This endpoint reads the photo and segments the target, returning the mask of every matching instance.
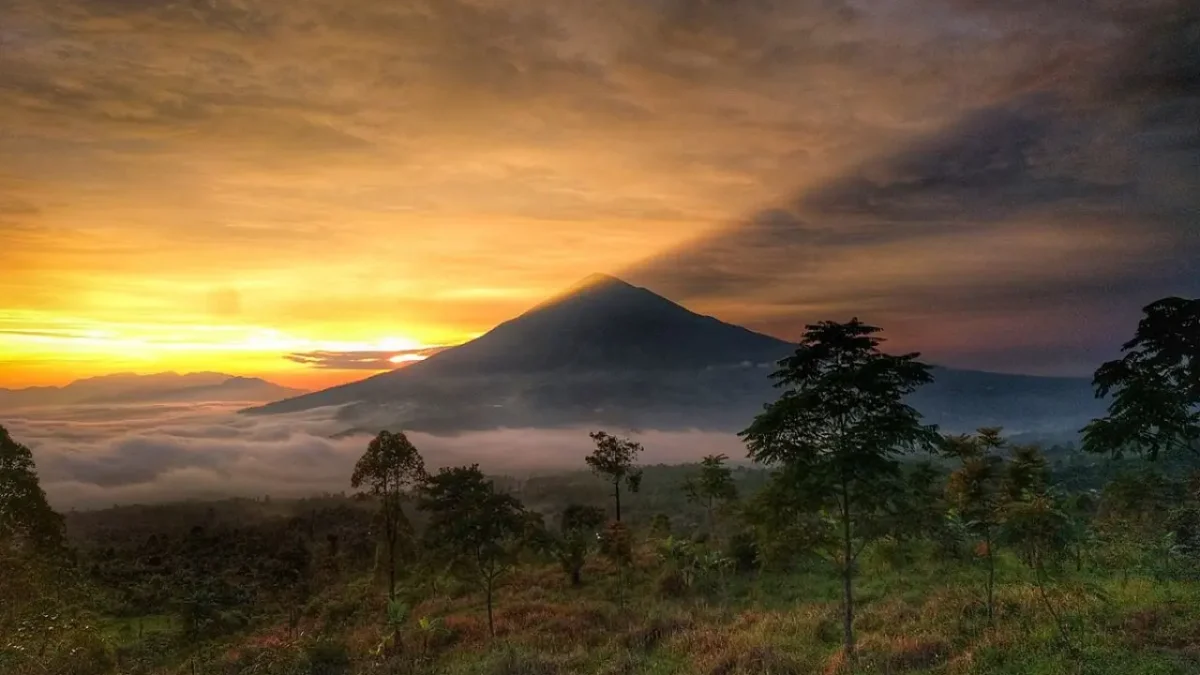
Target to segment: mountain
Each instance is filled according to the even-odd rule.
[[[208,372],[182,374],[168,372],[148,375],[125,373],[82,379],[61,387],[35,387],[20,389],[0,389],[0,410],[65,405],[152,403],[177,402],[252,402],[269,401],[305,393],[301,390],[288,388],[257,378],[238,377],[220,373]]]
[[[740,430],[777,394],[768,378],[778,360],[795,349],[790,343],[695,313],[652,292],[608,276],[596,275],[466,344],[442,352],[413,365],[359,381],[243,411],[255,414],[285,413],[335,406],[349,433],[391,426],[436,433],[498,428],[609,425],[630,428]],[[913,396],[912,402],[931,419],[953,430],[970,430],[983,425],[1000,425],[1015,433],[1054,433],[1077,429],[1100,410],[1087,379],[1049,378],[938,368],[935,382]]]

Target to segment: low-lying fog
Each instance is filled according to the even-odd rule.
[[[235,414],[244,404],[186,404],[57,407],[5,413],[0,421],[17,441],[32,448],[42,483],[52,504],[58,509],[107,507],[114,504],[235,496],[302,496],[326,492],[349,491],[351,469],[371,438],[366,434],[332,439],[346,428],[345,422],[335,421],[333,407],[293,415],[251,416]],[[569,429],[506,429],[449,436],[409,433],[430,468],[476,462],[487,472],[517,474],[585,468],[583,457],[592,449],[587,428]],[[645,445],[643,463],[675,463],[695,460],[706,454],[723,452],[738,460],[745,452],[736,436],[725,433],[607,430],[632,436]]]

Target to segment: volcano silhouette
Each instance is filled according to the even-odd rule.
[[[444,433],[479,429],[607,425],[633,429],[666,429],[741,430],[777,393],[769,377],[777,361],[792,352],[796,345],[691,311],[651,291],[605,275],[594,275],[474,340],[407,367],[354,382],[244,411],[255,414],[287,413],[336,406],[338,416],[352,429],[395,428]],[[913,403],[933,421],[961,431],[985,425],[1003,425],[1015,432],[1072,429],[1098,411],[1086,379],[1049,378],[937,368],[935,382],[914,396]]]

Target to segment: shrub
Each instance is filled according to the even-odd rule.
[[[758,544],[754,534],[748,531],[740,531],[730,537],[725,547],[725,555],[733,561],[734,569],[740,573],[747,573],[755,571],[760,567]]]
[[[340,675],[348,671],[350,664],[349,650],[344,642],[323,639],[306,643],[303,650],[308,663],[311,675]]]

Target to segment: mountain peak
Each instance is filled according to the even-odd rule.
[[[602,273],[594,273],[587,276],[574,284],[568,289],[567,293],[584,291],[603,288],[636,288],[624,280],[611,275]]]
[[[557,300],[575,295],[609,291],[635,289],[636,287],[614,276],[602,273],[594,273],[587,276],[568,287],[563,291],[551,297],[541,304],[550,304]]]

